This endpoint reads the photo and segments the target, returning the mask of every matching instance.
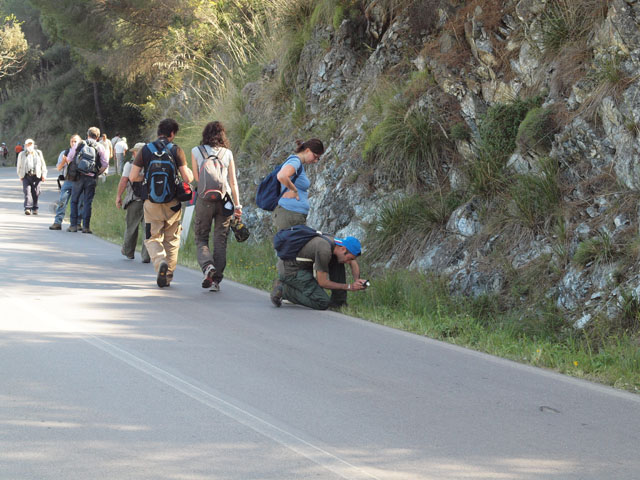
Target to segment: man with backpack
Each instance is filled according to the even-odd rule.
[[[145,188],[142,181],[132,182],[129,177],[132,167],[132,162],[128,161],[124,166],[122,176],[118,185],[116,197],[116,207],[121,208],[126,210],[126,226],[121,253],[128,259],[134,259],[134,255],[138,239],[138,232],[140,224],[144,225],[144,208],[143,204],[146,197]],[[142,263],[150,263],[150,257],[143,242],[141,253]],[[131,150],[134,156],[146,145],[141,142],[135,144]],[[126,192],[124,202],[121,195]]]
[[[99,144],[100,130],[96,127],[90,127],[87,132],[87,139],[78,143],[70,149],[69,156],[74,164],[73,169],[77,170],[77,178],[72,185],[70,220],[70,226],[66,231],[73,232],[78,232],[80,196],[83,200],[82,217],[82,233],[91,234],[90,224],[92,205],[97,183],[97,179],[108,167],[108,158],[103,146]]]
[[[187,165],[184,151],[178,146],[172,143],[179,129],[178,123],[169,117],[160,122],[157,129],[158,139],[144,146],[136,155],[129,176],[130,181],[144,180],[147,198],[144,203],[144,214],[146,225],[146,246],[157,273],[157,285],[161,288],[170,286],[177,263],[181,229],[181,204],[177,197],[179,180],[178,171],[184,181],[193,182],[193,174]],[[140,174],[144,168],[144,177]]]
[[[321,234],[303,225],[299,225],[278,232],[273,240],[279,257],[277,264],[278,276],[274,283],[270,298],[275,307],[280,307],[283,299],[318,310],[325,310],[329,308],[336,308],[346,305],[347,292],[365,289],[368,284],[366,280],[359,278],[360,270],[356,258],[361,254],[361,244],[357,238],[349,236],[342,239]],[[354,283],[346,283],[345,263],[350,265]],[[326,294],[325,289],[332,290],[331,298]],[[299,244],[306,240],[300,249]],[[315,268],[316,278],[312,275]]]

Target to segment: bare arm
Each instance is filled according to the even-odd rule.
[[[183,180],[189,183],[193,182],[194,180],[194,175],[190,168],[189,168],[186,164],[180,167],[179,166],[179,170]]]
[[[323,288],[334,290],[362,290],[366,288],[364,285],[364,280],[361,279],[349,284],[339,283],[331,281],[327,272],[316,271],[317,275],[316,276],[318,284]]]
[[[192,170],[194,177],[194,181],[197,183],[199,180],[199,173],[198,168],[197,161],[193,153],[191,153],[191,160]]]
[[[296,198],[299,202],[299,195],[297,189],[294,184],[291,180],[291,177],[296,173],[296,169],[291,165],[284,165],[277,174],[277,178],[280,183],[289,190],[283,196],[283,198]]]
[[[126,188],[129,178],[124,176],[122,176],[120,180],[117,188],[116,203],[116,207],[118,208],[122,208],[122,195],[124,192]]]
[[[235,210],[234,215],[238,218],[240,218],[242,213],[242,207],[239,198],[239,192],[236,175],[235,164],[234,160],[230,159],[228,174],[229,176],[229,182],[231,189],[232,198],[235,206]]]
[[[351,269],[352,275],[354,280],[358,280],[360,277],[360,270],[359,265],[356,260],[351,260],[353,261],[348,262]]]

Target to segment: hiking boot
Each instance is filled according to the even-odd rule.
[[[220,287],[219,282],[215,281],[213,281],[211,286],[210,289],[211,292],[218,292],[220,291]]]
[[[142,264],[143,263],[147,264],[151,262],[151,259],[149,258],[143,258],[142,260]]]
[[[77,232],[79,227],[71,225],[73,226],[69,226],[67,230],[69,232]]]
[[[34,215],[38,215],[38,210],[32,210],[31,214]]]
[[[31,210],[27,209],[26,208],[24,212],[25,214],[26,215],[31,215]]]
[[[204,278],[202,282],[202,288],[211,288],[213,283],[214,283],[213,278],[214,275],[216,271],[214,265],[210,264],[205,267],[205,268],[203,272],[204,274]]]
[[[169,286],[170,280],[168,280],[167,275],[168,269],[168,265],[167,263],[163,261],[160,265],[158,270],[157,279],[157,285],[161,288]]]
[[[50,228],[48,229],[53,230],[61,230],[61,224],[57,223],[54,223],[48,227]]]
[[[126,254],[123,248],[121,248],[121,254],[127,258],[127,259],[132,260],[134,259],[134,255],[130,255]]]
[[[281,307],[282,303],[283,289],[281,282],[276,278],[273,283],[273,287],[270,295],[270,299],[273,305],[277,307]]]
[[[91,229],[89,228],[83,228],[82,231],[82,233],[88,234],[92,234],[93,233]]]

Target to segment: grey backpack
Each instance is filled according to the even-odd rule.
[[[199,170],[198,191],[198,197],[204,200],[211,201],[222,200],[226,192],[226,187],[228,171],[228,164],[226,165],[220,160],[217,154],[213,153],[209,154],[204,146],[199,145],[198,148],[204,160]]]

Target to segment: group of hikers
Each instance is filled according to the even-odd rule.
[[[156,140],[148,143],[138,142],[130,150],[132,161],[124,163],[128,148],[126,139],[117,135],[111,141],[96,127],[89,128],[85,140],[76,134],[71,137],[69,147],[60,153],[56,167],[59,173],[60,196],[51,230],[61,230],[67,204],[71,203],[69,232],[91,233],[91,212],[98,179],[108,171],[110,158],[114,158],[117,172],[122,175],[117,189],[115,205],[126,210],[126,227],[121,253],[128,259],[134,259],[140,225],[145,231],[141,256],[144,263],[153,262],[158,288],[170,287],[176,269],[182,229],[182,205],[193,197],[190,184],[196,184],[194,230],[198,263],[203,273],[202,288],[219,292],[226,265],[227,236],[231,227],[239,241],[247,240],[248,231],[241,221],[242,211],[234,159],[224,126],[216,120],[204,126],[201,143],[191,149],[191,168],[182,148],[173,143],[180,125],[169,117],[158,124]],[[274,247],[278,256],[276,277],[270,296],[272,304],[280,308],[283,300],[320,310],[345,306],[348,292],[366,289],[368,282],[361,278],[357,258],[361,253],[361,242],[355,237],[336,238],[306,227],[309,204],[308,191],[311,183],[304,166],[317,163],[324,152],[324,144],[316,138],[304,142],[297,142],[297,149],[260,184],[258,195],[273,195],[272,206],[262,208],[273,211],[273,223],[275,228]],[[27,139],[17,161],[18,176],[23,184],[25,215],[37,215],[40,184],[47,178],[47,168],[41,151],[36,148],[32,139]],[[260,188],[270,182],[276,185],[274,193],[265,194]],[[350,266],[353,282],[346,281],[346,263]],[[210,237],[213,230],[213,248],[210,248]],[[331,290],[330,298],[324,289]]]

